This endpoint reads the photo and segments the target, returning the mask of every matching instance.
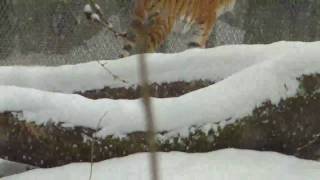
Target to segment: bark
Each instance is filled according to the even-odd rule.
[[[278,105],[274,105],[269,102],[265,102],[262,106],[256,108],[250,116],[239,119],[235,122],[223,127],[217,124],[218,127],[210,130],[206,133],[202,131],[200,126],[193,126],[189,128],[194,130],[188,137],[184,137],[177,135],[166,140],[157,139],[157,150],[164,151],[205,152],[225,148],[241,148],[268,151],[274,151],[303,158],[312,159],[316,159],[320,157],[320,87],[320,75],[300,77],[300,85],[298,94],[294,97],[289,98],[282,100]],[[137,132],[131,133],[122,138],[110,136],[103,139],[90,139],[96,130],[83,127],[63,127],[62,124],[55,124],[49,123],[42,125],[37,125],[33,123],[18,120],[18,115],[22,112],[5,112],[0,114],[0,156],[13,161],[26,163],[41,167],[52,167],[74,162],[90,161],[91,155],[91,142],[94,142],[93,161],[99,161],[115,157],[119,157],[138,152],[146,152],[148,149],[145,132]],[[164,135],[171,132],[158,132],[158,135]]]
[[[215,82],[207,80],[194,80],[196,81],[187,82],[179,81],[175,82],[156,84],[158,83],[152,83],[150,86],[150,96],[160,98],[173,97],[177,97],[192,91],[202,88],[206,87],[215,83]],[[82,92],[74,92],[88,98],[93,99],[109,98],[112,99],[135,99],[141,97],[141,86],[139,85],[135,87],[124,88],[126,87],[116,88],[114,88],[106,87],[102,89],[93,90]]]

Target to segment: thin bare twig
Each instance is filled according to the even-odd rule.
[[[297,152],[299,152],[304,149],[312,145],[317,142],[320,138],[320,133],[316,134],[312,137],[314,138],[312,139],[305,144],[297,148]]]
[[[102,25],[107,28],[107,30],[111,32],[118,38],[126,38],[127,34],[128,33],[118,32],[118,31],[114,29],[113,25],[105,17],[102,12],[100,8],[95,2],[95,0],[88,0],[88,2],[93,12],[91,13],[94,13],[98,16],[93,16],[93,18],[92,20],[96,22],[101,24]]]
[[[104,69],[105,70],[113,77],[113,80],[118,80],[122,82],[123,83],[129,84],[127,83],[129,82],[125,80],[120,78],[119,76],[113,73],[110,69],[105,66],[107,63],[101,63],[101,61],[97,60],[98,64],[102,66]]]
[[[89,180],[93,179],[92,178],[93,167],[94,161],[93,163],[94,151],[94,145],[96,141],[96,137],[94,137],[95,134],[93,133],[91,138],[92,138],[91,144],[90,161],[90,169]],[[95,131],[95,133],[97,133],[100,127],[101,123],[104,118],[108,113],[108,110],[106,110],[103,115],[99,118]]]
[[[111,31],[118,39],[118,37],[122,37],[122,38],[126,36],[126,33],[120,33],[115,30],[112,25],[104,16],[100,8],[95,2],[95,0],[87,0],[89,4],[90,8],[84,11],[89,11],[84,13],[89,13],[89,15],[91,19],[92,20],[99,23],[103,26],[107,28],[107,30]],[[106,63],[102,63],[98,60],[95,61],[100,65],[112,76],[114,80],[118,80],[122,82],[127,84],[129,82],[125,80],[114,74],[110,69],[105,66]],[[94,13],[97,16],[93,16]]]

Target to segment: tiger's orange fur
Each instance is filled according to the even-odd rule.
[[[163,44],[167,37],[173,29],[178,20],[184,20],[190,25],[197,24],[199,27],[197,32],[189,44],[191,46],[205,47],[214,25],[218,17],[226,11],[232,10],[236,0],[135,0],[133,9],[132,18],[126,44],[124,47],[125,56],[129,55],[130,52],[137,53],[143,47],[144,52],[154,52]]]

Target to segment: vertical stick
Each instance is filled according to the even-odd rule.
[[[144,53],[146,48],[146,43],[144,39],[144,43],[139,51],[140,55],[139,56],[139,68],[141,84],[142,88],[141,89],[141,93],[143,101],[145,113],[146,121],[147,134],[147,138],[150,154],[151,174],[152,180],[159,180],[158,167],[158,161],[156,153],[155,132],[155,126],[154,119],[150,97],[150,93],[148,75],[147,64]]]

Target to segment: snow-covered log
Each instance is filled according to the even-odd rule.
[[[218,122],[212,124],[200,125],[190,125],[188,135],[171,131],[159,131],[157,137],[157,143],[159,151],[170,151],[203,152],[229,147],[250,149],[275,151],[287,154],[291,154],[304,158],[315,159],[319,157],[320,137],[320,118],[320,94],[318,90],[320,89],[320,75],[315,76],[304,76],[300,81],[299,89],[301,90],[296,96],[281,100],[277,105],[273,105],[271,102],[267,101],[253,110],[252,114],[246,116],[241,118],[236,118],[233,122],[224,126]],[[49,167],[56,166],[73,162],[86,161],[90,161],[90,154],[93,134],[97,131],[93,128],[81,126],[71,126],[67,124],[59,123],[59,119],[52,119],[42,124],[26,121],[21,121],[26,110],[21,109],[20,111],[0,113],[0,152],[1,156],[13,161],[26,163],[42,167]],[[94,161],[104,160],[109,158],[123,156],[134,153],[148,151],[145,132],[141,131],[134,131],[125,135],[119,134],[96,137],[94,145]],[[88,123],[99,116],[93,116],[87,119]],[[130,121],[126,122],[132,125]],[[212,119],[216,118],[212,115]]]
[[[255,53],[240,52],[235,46],[230,46],[240,58],[247,58],[249,62],[253,59],[262,59],[244,68],[232,71],[220,70],[224,76],[213,75],[211,71],[213,65],[201,71],[209,61],[199,65],[191,59],[197,72],[192,75],[192,65],[186,71],[174,71],[188,65],[188,61],[181,61],[174,66],[167,66],[173,70],[163,74],[164,68],[157,72],[157,68],[151,59],[150,63],[154,77],[151,73],[151,82],[162,82],[170,77],[172,82],[187,73],[190,80],[199,79],[203,76],[217,78],[221,81],[207,87],[173,98],[152,98],[152,102],[156,125],[158,149],[162,151],[168,151],[175,150],[193,152],[206,151],[228,147],[247,148],[261,150],[271,150],[313,159],[318,156],[319,144],[319,116],[320,62],[319,57],[320,47],[319,42],[313,43],[279,43],[267,46],[261,45],[253,45],[252,49],[259,48]],[[0,97],[0,156],[15,161],[23,162],[43,167],[48,167],[76,161],[88,161],[90,157],[90,137],[94,135],[98,139],[95,146],[94,161],[148,150],[145,141],[145,118],[142,104],[140,99],[130,100],[119,100],[105,99],[91,100],[75,94],[64,94],[78,90],[89,90],[90,86],[103,88],[105,85],[101,78],[91,80],[92,76],[85,76],[88,69],[83,68],[77,76],[80,80],[70,81],[70,77],[77,72],[76,66],[65,66],[68,76],[64,79],[63,73],[56,73],[47,80],[39,81],[45,73],[52,74],[50,70],[39,66],[39,74],[30,71],[24,66],[20,72],[11,67],[0,71],[5,77],[1,76]],[[119,61],[118,70],[123,66],[125,77],[134,79],[125,67],[126,63]],[[222,54],[220,59],[227,57],[238,58],[225,46],[227,54]],[[105,81],[113,87],[122,87],[117,81]],[[197,54],[200,50],[191,50],[187,57],[195,57],[193,53]],[[239,46],[248,47],[241,50],[251,52],[249,46]],[[20,77],[12,72],[21,73]],[[210,55],[215,58],[217,52]],[[161,67],[161,62],[154,60]],[[223,62],[220,67],[227,67]],[[238,64],[246,63],[240,60]],[[34,81],[31,77],[39,78]],[[177,59],[178,54],[173,54]]]

